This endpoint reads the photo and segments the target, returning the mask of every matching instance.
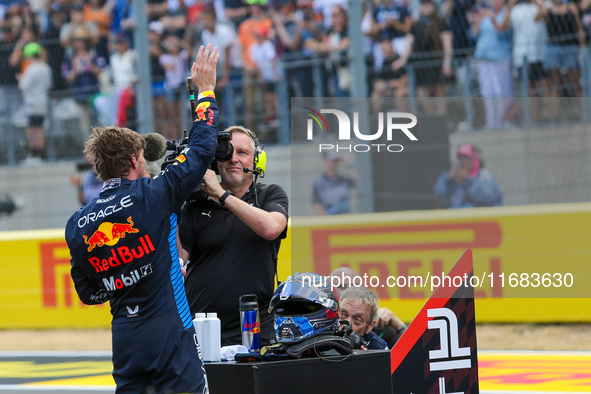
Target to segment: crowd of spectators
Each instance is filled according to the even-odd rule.
[[[405,97],[409,95],[409,76],[413,76],[417,97],[442,97],[447,94],[446,87],[458,83],[458,69],[468,61],[475,60],[480,95],[485,98],[486,127],[492,129],[506,126],[513,102],[515,77],[529,78],[529,95],[544,97],[581,96],[581,61],[591,36],[591,0],[418,0],[364,0],[361,28],[369,73],[367,79],[370,94],[379,106],[381,97]],[[287,83],[289,96],[309,97],[319,93],[325,96],[349,96],[354,77],[349,72],[349,26],[346,0],[148,0],[145,12],[149,20],[149,48],[156,129],[170,139],[179,138],[186,104],[183,92],[185,79],[189,74],[189,61],[201,43],[211,42],[220,48],[218,93],[221,105],[241,112],[244,124],[263,133],[278,126],[275,82],[282,79]],[[133,48],[134,8],[131,0],[0,0],[0,111],[6,112],[10,104],[23,101],[18,82],[32,61],[23,51],[28,43],[38,43],[43,49],[34,58],[50,66],[52,78],[51,95],[74,98],[79,107],[83,130],[88,134],[91,124],[112,124],[135,127],[135,85],[137,78],[137,57]],[[546,104],[543,115],[550,119],[557,118],[560,107]],[[321,57],[320,68],[301,61]],[[298,67],[280,67],[282,62],[298,61]],[[532,105],[533,119],[540,117],[540,109]],[[432,111],[445,111],[440,100]]]

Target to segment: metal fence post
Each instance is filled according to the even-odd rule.
[[[464,63],[464,76],[465,80],[464,87],[464,105],[466,116],[466,120],[471,131],[474,127],[474,115],[472,99],[471,92],[471,60],[466,60]]]
[[[313,69],[313,73],[314,93],[315,97],[324,97],[322,78],[321,72],[319,67],[324,66],[317,55],[313,55],[312,58]]]
[[[364,55],[363,40],[364,35],[361,31],[361,26],[364,13],[361,0],[350,0],[348,12],[350,46],[349,44],[348,56],[350,64],[349,66],[351,75],[356,76],[352,79],[351,92],[351,97],[368,97],[367,86],[367,69]]]
[[[223,100],[224,108],[223,106],[224,113],[224,117],[227,125],[236,125],[235,96],[235,89],[234,85],[235,83],[229,75],[228,83],[223,90]]]
[[[524,57],[520,75],[522,95],[522,102],[524,118],[524,127],[530,127],[532,122],[531,117],[531,113],[529,91],[529,65],[527,57]]]
[[[146,7],[146,0],[132,0],[132,5],[134,9],[135,13],[134,19],[135,23],[134,36],[134,44],[137,56],[137,66],[138,78],[136,92],[138,116],[137,115],[139,130],[142,134],[154,132],[152,101],[150,61],[148,50],[148,18],[145,11]],[[183,115],[187,114],[183,110]]]
[[[51,97],[48,101],[47,109],[48,111],[48,126],[45,132],[47,147],[47,156],[48,160],[52,161],[56,161],[56,154],[55,143],[56,145],[54,129],[55,125],[53,107]]]
[[[418,105],[416,97],[416,78],[413,65],[406,64],[406,69],[408,77],[409,92],[410,104],[411,113],[415,115],[418,113]]]
[[[14,112],[12,108],[17,99],[10,97],[6,102],[6,113],[5,117],[6,121],[7,141],[7,160],[9,165],[16,165],[16,151],[15,136],[13,122],[13,116]]]
[[[280,65],[281,75],[280,81],[278,81],[275,85],[276,94],[278,98],[279,117],[280,123],[278,142],[281,145],[290,145],[290,115],[289,110],[291,106],[288,91],[288,83],[286,70],[284,66],[285,62],[281,61]]]
[[[582,48],[582,71],[581,78],[583,94],[582,100],[583,100],[582,106],[583,110],[583,122],[590,122],[591,120],[591,56],[591,50],[587,47]]]

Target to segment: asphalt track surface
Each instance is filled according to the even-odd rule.
[[[484,394],[558,394],[591,393],[591,352],[509,351],[480,351],[478,355],[479,363],[480,391]],[[116,391],[112,376],[111,352],[22,352],[0,352],[0,393],[31,394],[56,394],[60,393],[71,394],[111,394]]]

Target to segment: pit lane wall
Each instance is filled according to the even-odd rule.
[[[475,291],[478,322],[591,322],[591,298],[587,298],[591,287],[591,225],[591,203],[576,203],[453,210],[421,211],[323,217],[292,217],[289,237],[282,245],[279,258],[279,279],[285,279],[290,272],[314,271],[324,275],[341,265],[347,265],[368,276],[376,276],[385,281],[388,276],[439,274],[448,272],[467,247],[474,252],[474,276],[506,273],[505,286],[497,279],[492,289],[489,283]],[[64,229],[55,230],[0,232],[0,329],[77,327],[84,328],[109,327],[111,318],[108,305],[86,306],[79,301],[69,274],[69,252],[64,239]],[[430,288],[402,288],[377,286],[381,306],[389,307],[406,322],[411,321],[431,294]],[[570,287],[539,288],[510,287],[508,281],[509,273],[570,273],[575,283]]]

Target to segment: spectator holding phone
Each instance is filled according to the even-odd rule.
[[[434,190],[437,197],[444,208],[461,208],[491,206],[501,206],[503,197],[501,190],[490,171],[484,168],[484,163],[480,156],[480,150],[475,146],[471,144],[461,145],[457,152],[457,160],[449,171],[446,171],[437,179]]]

